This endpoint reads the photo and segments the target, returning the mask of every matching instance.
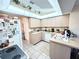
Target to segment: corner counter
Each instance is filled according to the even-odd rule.
[[[71,39],[67,42],[66,42],[62,40],[52,39],[50,42],[50,55],[51,59],[70,59],[71,48],[74,48],[79,49],[79,41],[77,41],[77,38],[73,38]]]

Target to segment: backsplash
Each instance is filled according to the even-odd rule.
[[[63,29],[68,29],[68,27],[36,27],[34,28],[29,28],[33,31],[43,31],[52,32],[56,32],[57,28],[58,29],[62,32],[65,30]]]

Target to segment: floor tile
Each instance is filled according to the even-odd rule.
[[[49,54],[49,43],[43,42],[44,41],[37,43],[39,44],[34,45],[30,44],[32,45],[27,45],[26,43],[22,43],[24,44],[24,48],[23,48],[25,52],[29,55],[30,59],[50,59]]]

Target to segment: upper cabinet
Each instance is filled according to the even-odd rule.
[[[69,27],[69,15],[66,15],[62,16],[51,18],[41,20],[41,26],[44,27]]]
[[[63,15],[65,16],[60,16],[52,18],[43,19],[41,20],[33,18],[29,18],[29,23],[31,28],[34,27],[69,27],[69,15]]]
[[[39,19],[31,18],[29,18],[29,24],[31,28],[36,27],[40,27],[41,26],[40,21]]]

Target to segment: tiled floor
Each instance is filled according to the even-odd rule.
[[[49,44],[45,42],[42,41],[37,44],[35,45],[26,45],[24,42],[24,49],[26,52],[26,54],[27,52],[30,58],[31,59],[50,59],[49,54]]]

